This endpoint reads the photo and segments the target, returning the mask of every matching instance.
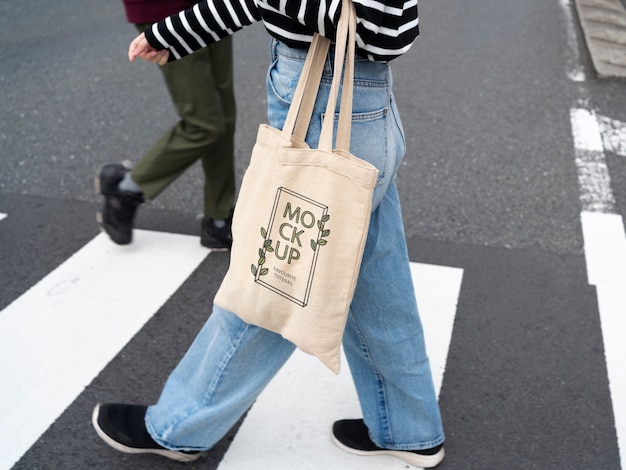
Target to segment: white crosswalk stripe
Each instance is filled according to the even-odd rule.
[[[99,235],[24,294],[0,312],[0,376],[4,385],[0,390],[0,440],[3,444],[0,454],[0,469],[8,469],[25,453],[40,436],[179,287],[210,251],[200,247],[197,237],[135,230],[136,243],[123,247],[115,246],[104,233]]]
[[[626,238],[622,216],[615,213],[615,204],[604,150],[626,155],[626,131],[623,123],[598,115],[594,111],[578,108],[571,110],[570,114],[579,179],[580,198],[583,208],[581,215],[585,254],[589,284],[596,287],[601,324],[618,442],[622,467],[626,469],[626,370],[621,363],[626,355],[626,306]]]
[[[225,470],[257,469],[262,470],[320,469],[346,470],[405,469],[407,465],[399,459],[384,456],[364,458],[345,453],[332,444],[329,436],[332,423],[337,419],[362,417],[345,358],[342,356],[342,369],[338,377],[325,369],[314,359],[297,351],[252,407],[218,469]],[[462,279],[462,269],[412,263],[411,267],[417,298],[419,302],[436,391],[440,391]]]
[[[596,287],[611,394],[613,405],[618,442],[621,453],[622,468],[626,468],[626,369],[623,365],[623,359],[626,355],[626,286],[626,238],[624,232],[622,217],[615,214],[608,214],[585,212],[581,216],[585,245],[585,251],[589,282]]]

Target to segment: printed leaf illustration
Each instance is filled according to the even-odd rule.
[[[331,234],[329,229],[324,229],[324,225],[330,218],[330,214],[324,214],[317,222],[317,227],[321,233],[318,240],[311,240],[311,248],[315,251],[318,245],[322,246],[327,244],[327,241],[323,239]]]
[[[258,253],[259,257],[257,265],[252,264],[251,269],[252,275],[256,277],[257,273],[261,276],[265,275],[270,271],[266,268],[261,268],[266,262],[266,252],[273,252],[274,249],[271,245],[273,240],[265,238],[268,236],[267,230],[263,227],[260,227],[260,232],[264,240],[261,248],[259,248]]]

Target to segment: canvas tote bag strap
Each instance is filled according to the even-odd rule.
[[[330,40],[316,33],[313,38],[307,59],[311,56],[311,65],[306,82],[306,87],[302,90],[303,96],[300,105],[296,120],[293,136],[304,142],[308,130],[317,96],[317,92],[319,88],[323,71],[331,42]]]
[[[310,46],[285,122],[282,131],[284,137],[288,140],[294,135],[304,141],[310,121],[326,58],[330,45],[330,40],[316,33]],[[309,92],[314,89],[314,93]]]
[[[356,15],[352,1],[348,1],[349,5],[349,10],[347,54],[345,62],[345,66],[341,104],[339,118],[338,129],[335,147],[349,153],[350,147],[351,128],[352,118],[353,90],[356,34]]]
[[[333,82],[331,86],[331,92],[327,105],[326,116],[331,108],[330,128],[326,132],[331,134],[324,138],[325,146],[319,145],[319,148],[332,150],[332,137],[334,115],[341,78],[346,48],[348,43],[348,60],[344,80],[344,85],[347,89],[342,92],[342,101],[340,111],[339,129],[342,137],[337,140],[343,144],[336,147],[349,151],[352,102],[352,85],[353,79],[356,18],[351,0],[343,0],[341,12],[336,35],[336,46]],[[330,44],[330,40],[316,33],[313,38],[283,129],[283,135],[287,140],[292,135],[304,142],[310,122]]]
[[[336,148],[349,152],[351,125],[355,48],[356,14],[351,0],[343,0],[341,17],[338,26],[336,42],[333,80],[320,136],[319,148],[325,150],[332,151],[333,143],[333,131],[335,110],[341,82],[342,71],[345,58],[345,69],[337,135]],[[348,50],[348,54],[346,59],[346,46]]]

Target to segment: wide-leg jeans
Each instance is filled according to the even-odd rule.
[[[398,450],[428,449],[444,442],[444,434],[412,283],[399,199],[394,179],[405,150],[404,136],[391,89],[391,73],[388,64],[358,59],[355,65],[355,76],[351,152],[377,166],[380,172],[374,196],[374,205],[362,264],[344,335],[343,346],[357,391],[364,419],[373,441],[381,447]],[[232,313],[214,305],[212,314],[184,357],[169,377],[157,404],[149,407],[146,419],[147,430],[159,444],[174,450],[206,450],[214,446],[248,409],[294,351],[295,345],[273,332],[245,323]],[[306,53],[272,40],[272,63],[267,75],[269,125],[280,128],[284,121]],[[330,87],[332,63],[328,61],[307,139],[311,146],[317,145],[324,106]]]

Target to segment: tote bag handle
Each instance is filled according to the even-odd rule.
[[[342,0],[342,9],[337,29],[334,65],[334,74],[321,132],[318,148],[332,152],[335,109],[342,80],[341,78],[345,60],[345,68],[336,142],[336,148],[349,152],[351,125],[355,48],[356,15],[351,0]],[[310,122],[324,66],[330,45],[330,40],[316,33],[314,37],[307,55],[282,132],[284,137],[289,141],[292,135],[303,142]]]

